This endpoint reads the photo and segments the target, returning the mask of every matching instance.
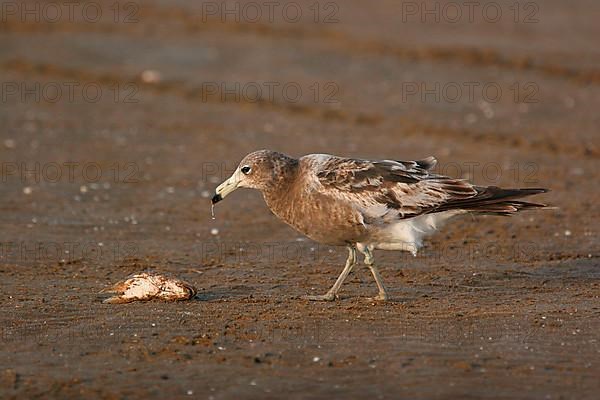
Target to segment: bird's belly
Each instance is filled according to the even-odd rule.
[[[312,201],[295,202],[292,207],[284,209],[280,209],[276,207],[271,207],[271,211],[278,217],[301,233],[313,240],[323,244],[334,245],[341,245],[352,244],[360,241],[365,238],[368,233],[367,229],[362,223],[362,219],[361,214],[349,207],[327,201],[318,201],[322,199],[311,199]]]
[[[284,219],[291,226],[311,239],[323,244],[334,245],[343,245],[355,243],[361,240],[366,235],[366,230],[364,226],[359,223],[353,223],[352,221],[337,218],[335,214],[328,214],[329,218],[317,218],[297,219],[289,221]]]
[[[442,227],[445,222],[452,217],[464,212],[461,211],[449,211],[440,213],[422,215],[417,217],[403,220],[390,224],[372,227],[367,244],[377,249],[386,250],[395,250],[408,251],[414,254],[423,246],[423,239]]]

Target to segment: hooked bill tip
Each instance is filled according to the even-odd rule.
[[[212,204],[216,204],[217,203],[223,199],[221,195],[219,194],[215,194],[212,199]]]

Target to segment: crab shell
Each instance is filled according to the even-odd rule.
[[[166,301],[177,301],[188,300],[194,297],[197,293],[197,289],[192,285],[179,279],[159,274],[142,273],[131,276],[125,280],[121,281],[110,287],[101,291],[101,293],[116,293],[117,295],[104,300],[103,303],[117,304],[138,301],[147,301],[155,299]]]

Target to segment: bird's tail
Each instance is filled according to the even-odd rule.
[[[509,216],[521,210],[548,207],[547,205],[539,203],[520,201],[516,199],[548,192],[548,189],[542,188],[508,189],[504,189],[494,186],[488,187],[475,187],[477,194],[470,198],[452,201],[446,203],[437,209],[436,212],[460,209],[479,214],[487,214]]]

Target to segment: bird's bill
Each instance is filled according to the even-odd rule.
[[[215,194],[212,199],[212,204],[215,204],[224,199],[228,195],[237,189],[239,185],[240,181],[238,173],[237,174],[237,170],[233,175],[217,187]]]

